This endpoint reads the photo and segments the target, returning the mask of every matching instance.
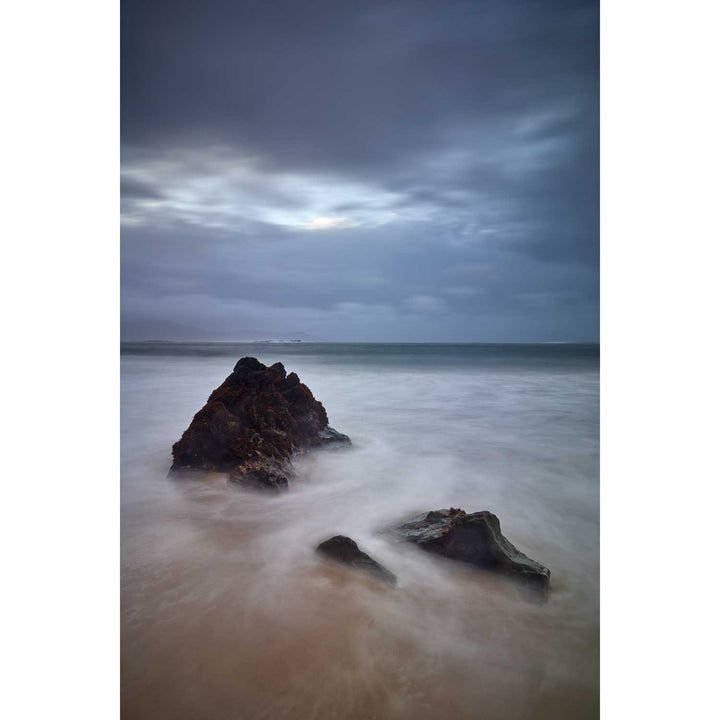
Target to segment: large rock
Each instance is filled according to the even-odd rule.
[[[210,396],[205,406],[197,413],[179,441],[172,447],[173,461],[171,471],[196,470],[228,472],[232,481],[266,489],[281,490],[287,487],[292,471],[290,460],[292,453],[299,450],[327,445],[348,445],[351,439],[329,427],[326,410],[294,373],[287,374],[281,362],[267,367],[254,358],[246,357],[238,361],[232,373]]]
[[[322,542],[317,548],[317,552],[325,555],[336,561],[349,565],[355,569],[359,569],[372,575],[383,582],[393,587],[397,584],[396,576],[379,563],[358,548],[357,544],[349,537],[339,535]]]
[[[498,518],[490,512],[484,511],[469,514],[460,509],[453,508],[432,511],[416,517],[396,529],[400,536],[427,551],[449,558],[469,563],[479,567],[514,577],[532,587],[546,592],[549,585],[550,571],[518,550],[502,535]]]

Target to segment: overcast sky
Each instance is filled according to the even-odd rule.
[[[290,337],[356,341],[553,341],[598,339],[599,127],[598,2],[537,0],[287,0],[122,0],[122,338],[236,340]]]

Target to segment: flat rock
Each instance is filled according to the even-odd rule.
[[[524,555],[501,534],[499,518],[488,510],[468,514],[461,509],[451,508],[431,511],[416,517],[395,529],[398,535],[425,550],[451,559],[466,562],[478,567],[514,577],[529,586],[545,592],[549,586],[550,571],[539,563]]]
[[[194,470],[227,472],[232,482],[259,488],[277,490],[286,489],[292,472],[290,460],[293,452],[324,446],[350,445],[350,439],[329,426],[326,410],[294,372],[287,374],[282,363],[266,366],[253,357],[245,357],[237,362],[232,372],[218,388],[213,391],[204,407],[199,411],[172,450],[173,460],[171,472]]]
[[[368,573],[390,586],[395,587],[397,583],[396,576],[371,557],[359,549],[356,543],[349,537],[339,535],[322,542],[317,548],[317,552],[345,564]]]

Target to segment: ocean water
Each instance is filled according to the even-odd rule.
[[[122,713],[124,720],[394,719],[481,718],[488,720],[599,717],[599,349],[597,345],[208,344],[123,344],[121,357]],[[211,393],[246,354],[296,372],[327,409],[331,425],[352,437],[352,449],[316,451],[295,457],[296,476],[288,493],[274,497],[230,486],[221,474],[195,480],[167,478],[172,446]],[[551,590],[545,603],[531,602],[510,581],[424,553],[392,539],[386,528],[420,512],[450,506],[495,512],[509,541],[551,570]],[[399,577],[399,588],[392,590],[361,574],[322,560],[313,551],[319,542],[337,533],[348,535]]]

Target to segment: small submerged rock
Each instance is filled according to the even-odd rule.
[[[317,552],[345,564],[368,573],[392,587],[397,586],[397,579],[395,575],[368,555],[359,549],[357,544],[349,537],[339,535],[322,542],[317,548]]]
[[[232,482],[251,487],[274,490],[287,489],[292,470],[290,459],[293,452],[324,446],[351,445],[349,437],[329,427],[326,410],[294,372],[287,374],[281,362],[267,367],[255,358],[245,357],[237,362],[232,372],[219,387],[212,392],[206,404],[196,415],[178,442],[172,448],[173,460],[171,472],[194,470],[228,472]]]
[[[397,535],[429,552],[517,578],[526,585],[544,592],[549,588],[550,571],[539,563],[529,558],[512,545],[502,534],[498,517],[487,510],[468,514],[461,509],[452,508],[432,511],[414,518],[396,529]]]

